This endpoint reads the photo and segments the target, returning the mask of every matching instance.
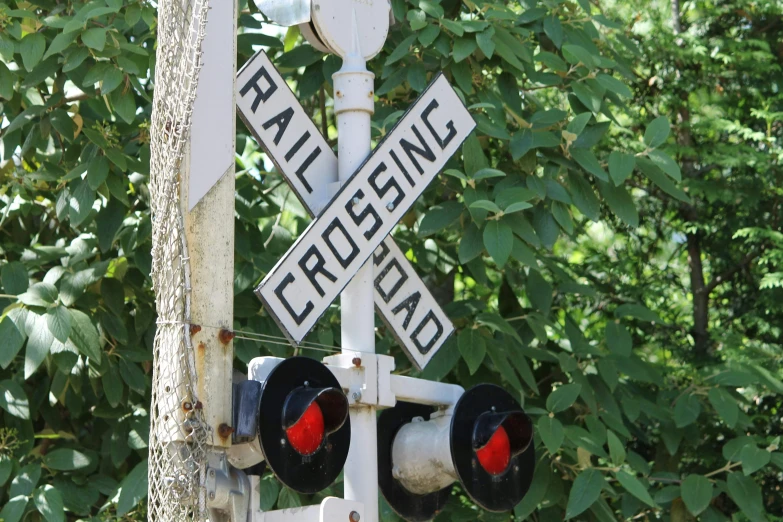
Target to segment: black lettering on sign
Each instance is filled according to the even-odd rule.
[[[403,301],[392,310],[393,314],[396,315],[403,310],[406,310],[406,316],[403,322],[403,329],[407,329],[408,326],[421,298],[421,294],[417,291],[412,294]]]
[[[373,224],[371,228],[365,231],[363,235],[367,240],[371,239],[380,227],[382,223],[379,216],[370,203],[364,208],[360,214],[356,215],[353,208],[354,204],[353,200],[360,200],[364,198],[364,194],[361,189],[356,192],[351,201],[348,202],[345,206],[346,210],[356,225],[359,226],[369,214],[373,217]]]
[[[317,157],[321,151],[320,147],[317,147],[305,160],[301,166],[297,169],[296,174],[299,179],[309,193],[312,193],[312,188],[305,179],[303,174],[309,166]],[[306,131],[297,141],[285,155],[285,159],[288,163],[292,159],[306,142],[307,142],[311,135],[309,131]]]
[[[250,78],[240,91],[240,94],[243,98],[252,88],[255,91],[256,95],[250,109],[255,113],[261,101],[266,102],[273,93],[277,90],[277,86],[273,81],[266,68],[262,67]],[[263,76],[269,86],[264,89],[258,83]]]
[[[415,184],[415,183],[408,172],[402,164],[394,150],[390,150],[390,155],[400,171],[409,183],[412,188]]]
[[[347,268],[359,253],[359,249],[356,244],[351,238],[342,224],[339,220],[339,218],[335,218],[322,234],[322,238],[343,268]],[[332,232],[338,230],[351,247],[351,251],[347,256],[343,257],[338,251],[331,238]]]
[[[448,132],[446,136],[442,138],[438,135],[428,119],[431,112],[440,106],[434,98],[422,113],[422,119],[426,126],[441,148],[443,150],[456,135],[457,133],[453,121],[450,120],[446,125]]]
[[[389,247],[385,244],[384,240],[379,246],[373,256],[373,262],[376,267],[380,265],[386,257],[390,251]],[[378,249],[380,251],[378,254]]]
[[[444,330],[442,325],[435,315],[433,311],[429,311],[415,330],[411,336],[411,337],[416,347],[422,355],[428,353],[430,350],[442,335]],[[422,345],[419,340],[418,337],[429,321],[433,322],[437,330],[435,334],[426,345]]]
[[[297,325],[301,325],[303,321],[310,313],[313,310],[314,306],[312,302],[308,301],[304,309],[301,314],[297,314],[291,305],[285,297],[283,292],[287,286],[295,281],[294,276],[289,272],[283,279],[279,285],[275,288],[274,292],[289,314],[293,318]]]
[[[316,279],[317,274],[321,274],[331,282],[335,282],[336,278],[334,275],[324,268],[325,264],[325,260],[323,256],[318,250],[314,244],[308,250],[304,256],[299,260],[298,264],[320,296],[324,297],[324,291]],[[309,262],[314,256],[315,260],[316,260],[312,267],[307,266]]]
[[[296,175],[303,184],[308,191],[308,192],[312,192],[312,189],[305,179],[304,177],[304,173],[314,160],[319,156],[321,152],[321,148],[317,147],[305,160],[302,164],[296,171]]]
[[[387,203],[387,210],[392,213],[396,207],[404,199],[404,194],[394,176],[389,176],[389,179],[383,187],[378,187],[377,179],[381,173],[387,170],[387,165],[383,162],[381,162],[369,177],[369,182],[372,187],[379,198],[383,198],[392,187],[395,189],[396,195],[394,200]],[[391,203],[391,208],[389,208],[388,203]]]
[[[413,153],[415,153],[430,162],[434,162],[436,158],[432,150],[423,138],[421,134],[418,130],[415,125],[411,125],[411,129],[417,138],[421,146],[420,148],[404,139],[400,139],[400,145],[416,168],[420,174],[423,174],[423,169],[416,158],[414,158]]]
[[[276,125],[278,128],[273,141],[275,145],[278,145],[287,127],[294,115],[294,111],[293,108],[289,107],[263,124],[263,129],[266,130]]]
[[[376,278],[375,277],[374,285],[377,291],[383,299],[386,304],[390,301],[408,279],[408,274],[404,272],[397,259],[393,258],[389,264],[384,267]],[[392,268],[396,268],[399,275],[399,277],[387,294],[382,287],[382,282],[392,270]]]

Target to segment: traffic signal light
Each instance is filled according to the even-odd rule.
[[[378,421],[379,483],[382,494],[392,508],[404,519],[410,521],[427,521],[442,510],[450,494],[452,484],[456,479],[470,498],[485,510],[498,512],[511,510],[526,494],[531,484],[535,463],[532,422],[514,398],[500,387],[483,383],[464,393],[449,414],[418,404],[399,402],[395,407],[382,412]]]
[[[348,401],[337,380],[323,364],[307,357],[294,357],[289,359],[259,358],[250,363],[256,368],[250,372],[252,379],[234,384],[234,423],[233,444],[229,452],[229,461],[236,467],[247,469],[264,461],[283,484],[298,492],[309,494],[325,489],[337,478],[345,463],[350,442],[350,424],[348,414]]]

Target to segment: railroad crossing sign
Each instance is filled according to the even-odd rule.
[[[239,71],[237,78],[237,104],[241,117],[309,212],[317,217],[261,283],[256,292],[290,341],[299,344],[364,262],[373,255],[376,308],[416,366],[423,368],[453,331],[453,326],[401,251],[388,234],[475,126],[473,119],[444,77],[437,77],[345,185],[330,199],[330,188],[337,180],[337,158],[265,53],[261,50]]]

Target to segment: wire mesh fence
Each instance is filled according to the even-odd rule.
[[[209,6],[207,0],[161,0],[158,4],[158,38],[151,134],[150,190],[153,221],[152,277],[156,298],[158,321],[154,350],[149,467],[148,520],[156,522],[178,522],[192,520],[206,520],[205,474],[209,437],[208,426],[202,419],[197,395],[197,378],[194,355],[187,326],[190,321],[190,286],[188,252],[184,228],[183,210],[180,206],[180,190],[201,60],[201,49]]]

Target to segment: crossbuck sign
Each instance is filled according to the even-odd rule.
[[[455,329],[399,248],[388,235],[476,125],[473,119],[443,75],[439,74],[351,178],[330,198],[329,187],[337,178],[337,161],[335,155],[264,52],[259,52],[237,74],[237,104],[240,115],[314,219],[308,227],[258,286],[256,293],[289,340],[298,345],[363,264],[372,256],[374,265],[375,307],[416,366],[422,369]]]

